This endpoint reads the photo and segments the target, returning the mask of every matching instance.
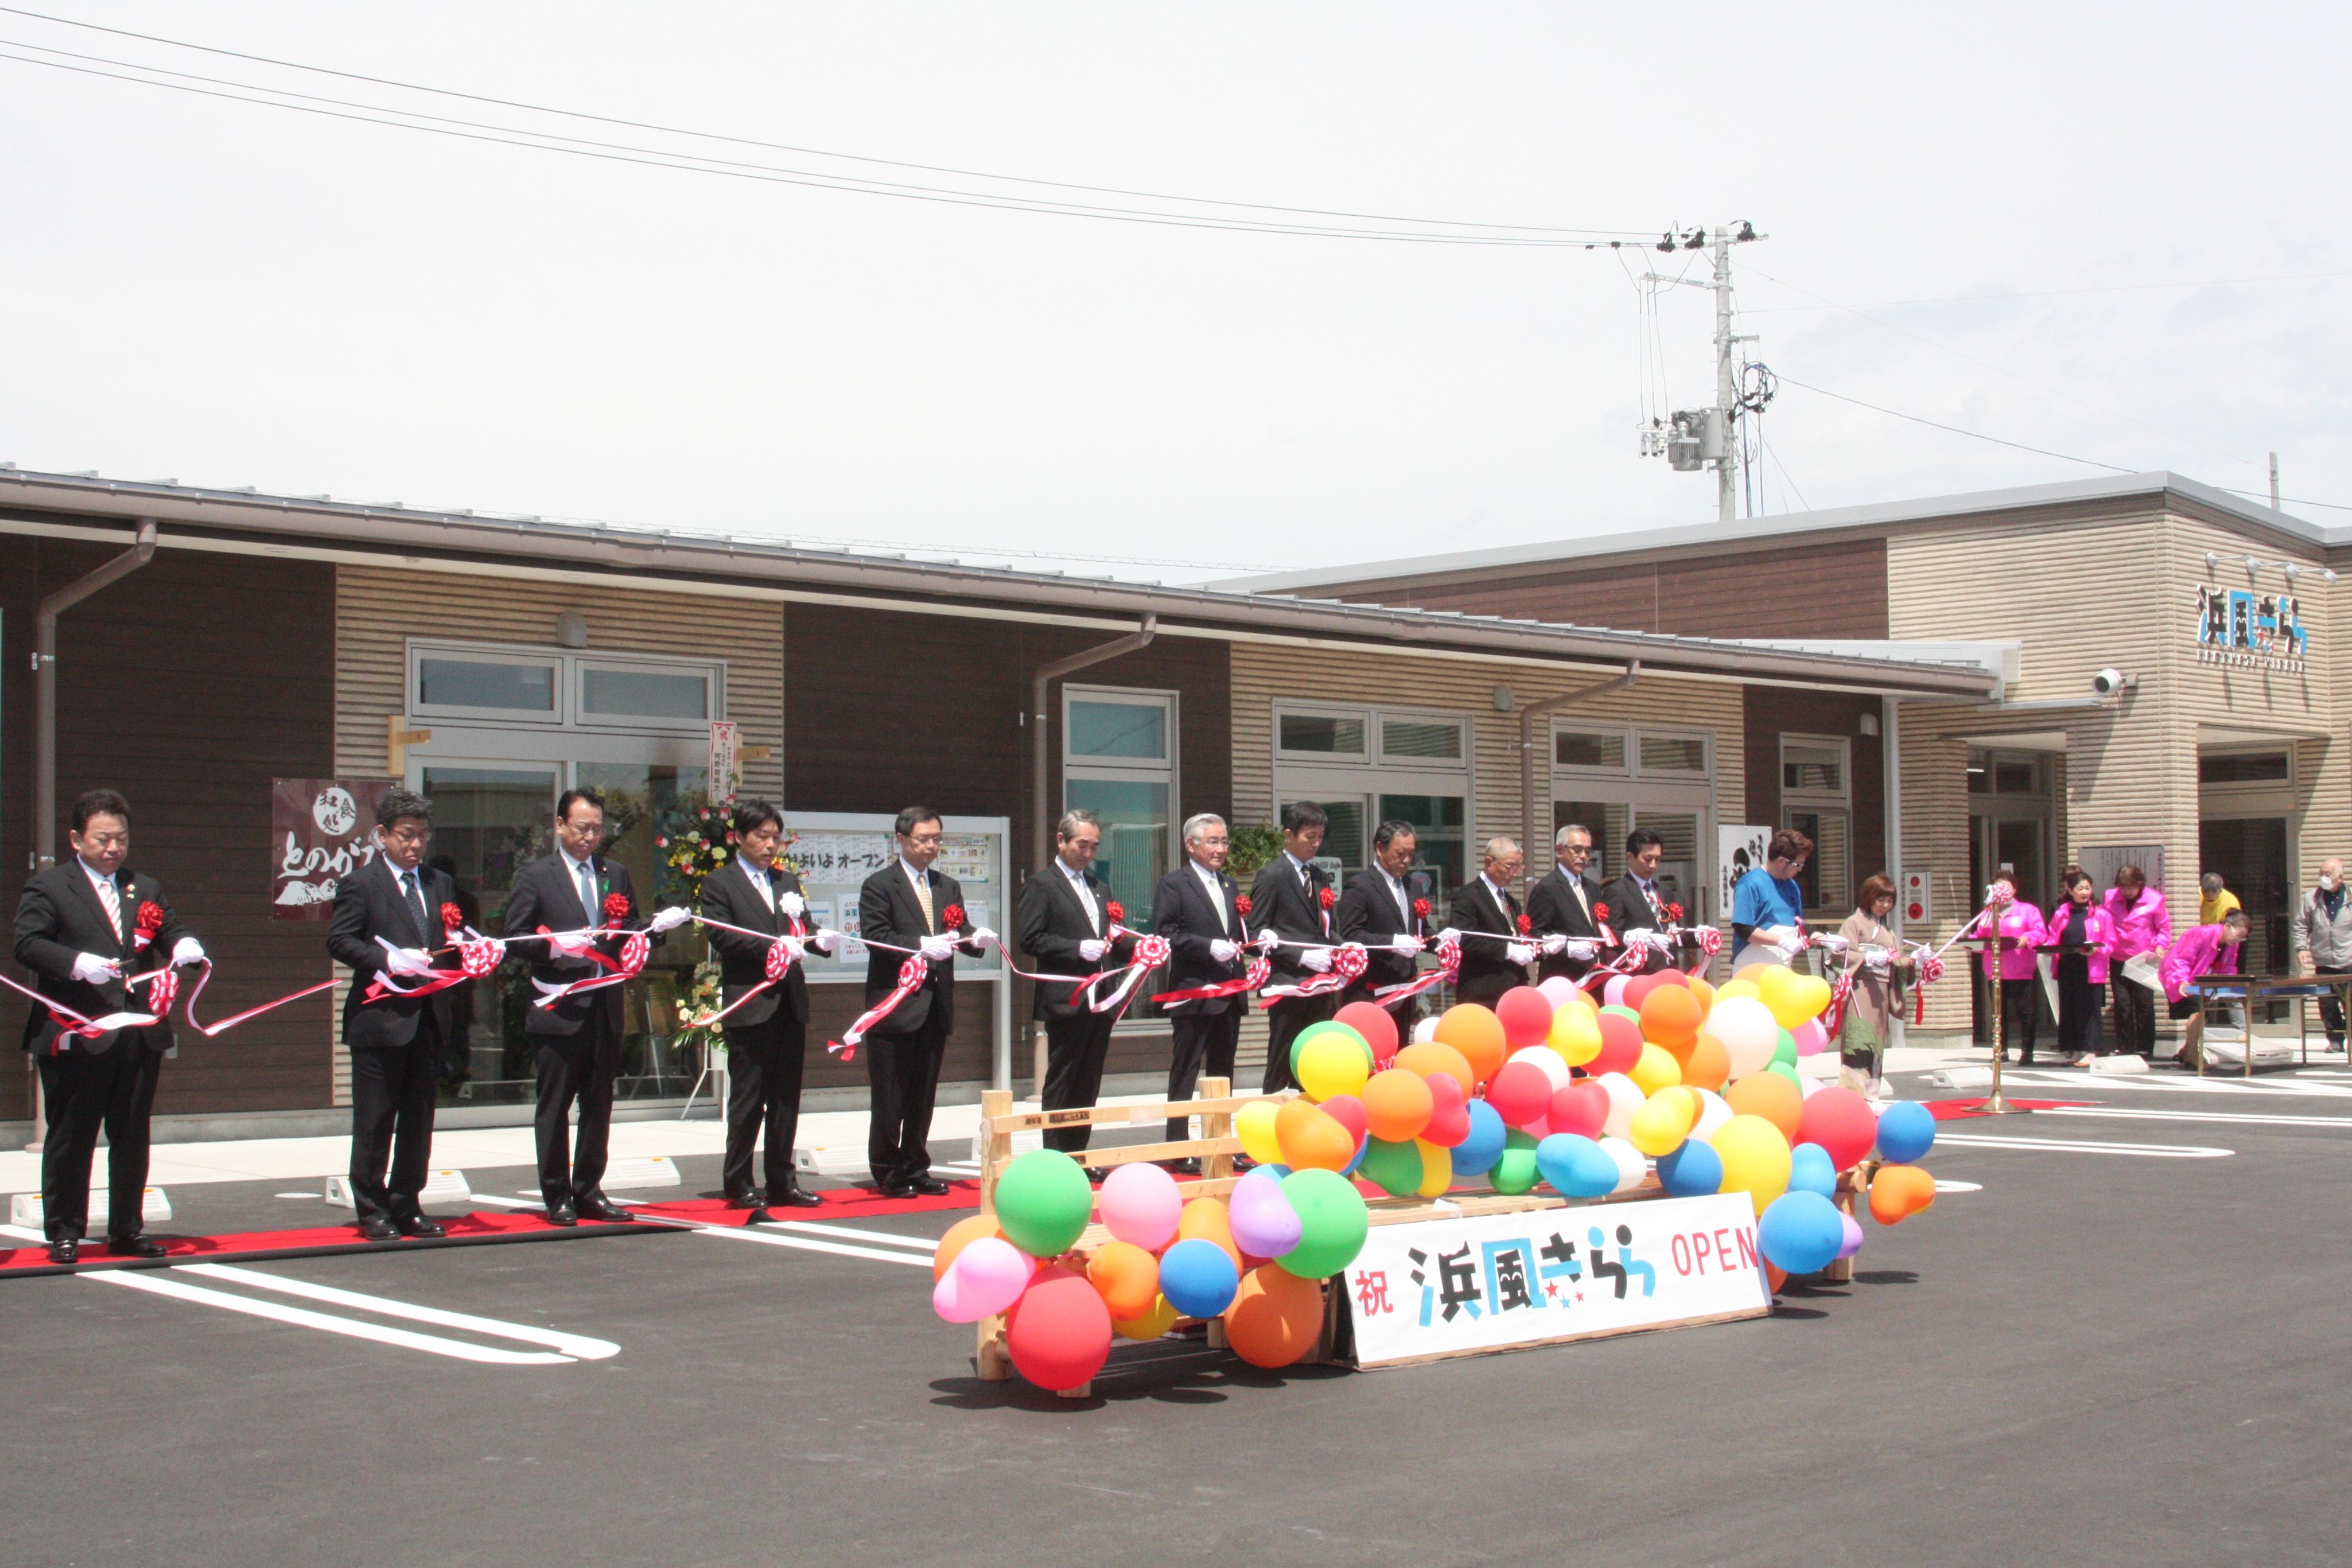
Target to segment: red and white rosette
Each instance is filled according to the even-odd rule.
[[[542,993],[532,1006],[547,1009],[568,997],[586,993],[625,982],[641,973],[650,955],[651,942],[643,932],[631,932],[624,941],[617,960],[593,949],[583,955],[603,967],[607,973],[581,980],[558,984],[533,978],[534,987]]]
[[[1172,956],[1172,945],[1164,935],[1136,934],[1134,947],[1123,970],[1107,970],[1085,982],[1072,997],[1087,993],[1087,1007],[1095,1014],[1111,1012],[1116,1017],[1124,1013],[1142,978],[1166,965]],[[1117,976],[1117,984],[1107,995],[1100,992],[1101,982]]]
[[[166,916],[161,906],[152,901],[143,901],[136,912],[131,939],[134,953],[142,952],[150,946],[165,923]]]
[[[734,1001],[718,1011],[696,1016],[688,1022],[688,1028],[708,1028],[718,1024],[733,1012],[761,993],[781,983],[786,978],[798,956],[792,939],[779,936],[772,940],[763,958],[763,978],[759,984],[749,988]]]

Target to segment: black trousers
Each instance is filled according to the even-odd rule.
[[[2003,979],[2000,982],[2003,1012],[2005,1046],[2018,1050],[2020,1061],[2031,1061],[2037,1042],[2040,1006],[2040,982],[2037,977],[2021,979]]]
[[[1173,1046],[1167,1096],[1171,1103],[1194,1099],[1202,1076],[1232,1078],[1245,998],[1234,997],[1223,1011],[1204,1014],[1188,1011],[1171,1013]],[[1167,1141],[1181,1141],[1190,1137],[1188,1120],[1172,1119],[1167,1123]]]
[[[870,1092],[869,1166],[878,1186],[904,1186],[928,1174],[930,1166],[928,1141],[947,1032],[935,1004],[917,1030],[907,1033],[868,1035],[857,1047],[866,1061]]]
[[[411,1045],[352,1050],[352,1147],[348,1176],[358,1218],[407,1219],[420,1214],[418,1195],[427,1177],[442,1049],[439,1031],[428,1012]]]
[[[1290,1066],[1290,1045],[1309,1024],[1329,1019],[1337,1010],[1337,998],[1325,996],[1281,1000],[1267,1009],[1269,1039],[1261,1092],[1270,1094],[1298,1087]]]
[[[134,1039],[118,1038],[110,1051],[93,1056],[77,1049],[61,1055],[41,1054],[38,1065],[49,1124],[41,1163],[45,1229],[49,1239],[81,1239],[86,1233],[91,1167],[101,1127],[109,1140],[109,1237],[135,1237],[142,1231],[142,1203],[149,1166],[150,1119],[163,1056]]]
[[[2347,1036],[2347,1020],[2342,990],[2331,987],[2321,997],[2319,1004],[2324,1030],[2331,1045],[2342,1045]],[[2316,966],[2314,973],[2319,977],[2352,975],[2352,967]]]
[[[601,1183],[607,1165],[611,1112],[624,1041],[604,1008],[593,1009],[580,1030],[570,1036],[538,1036],[535,1131],[541,1189],[548,1206],[602,1199]],[[574,1103],[578,1109],[576,1137],[570,1124]]]
[[[2104,985],[2088,979],[2088,957],[2082,954],[2061,954],[2056,964],[2056,979],[2059,996],[2058,1044],[2062,1051],[2105,1054],[2101,1024]]]
[[[2125,977],[2117,964],[2113,977],[2114,1004],[2118,1048],[2125,1051],[2151,1056],[2155,1044],[2155,991]]]
[[[1116,1019],[1114,1014],[1081,1011],[1072,1017],[1046,1019],[1047,1071],[1042,1092],[1042,1108],[1046,1111],[1094,1106],[1098,1101],[1101,1080]],[[1087,1149],[1090,1142],[1090,1125],[1046,1129],[1043,1134],[1043,1146],[1074,1154]]]
[[[729,1092],[726,1111],[727,1133],[721,1176],[723,1190],[730,1198],[754,1195],[761,1189],[754,1178],[754,1145],[765,1128],[764,1184],[766,1195],[775,1198],[796,1185],[793,1159],[804,1071],[805,1026],[782,1006],[771,1019],[757,1024],[727,1024]]]

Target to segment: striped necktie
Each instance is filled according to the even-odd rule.
[[[121,900],[112,877],[100,877],[94,880],[101,902],[104,905],[117,942],[123,940]]]

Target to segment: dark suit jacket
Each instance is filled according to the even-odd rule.
[[[807,934],[812,930],[804,909],[799,917],[789,916],[762,898],[740,858],[732,858],[703,881],[699,902],[700,914],[751,929],[772,932],[778,936]],[[708,941],[719,960],[722,1006],[733,1007],[744,994],[764,984],[771,942],[706,927]],[[728,1022],[754,1026],[770,1022],[782,1006],[793,1021],[805,1025],[808,1015],[807,989],[803,963],[795,961],[782,982],[761,992],[730,1016]],[[780,904],[790,894],[804,895],[799,877],[778,862],[769,872],[771,884]]]
[[[1324,910],[1319,899],[1330,887],[1328,876],[1319,867],[1308,865],[1304,882],[1287,854],[1278,853],[1258,871],[1250,894],[1253,907],[1251,918],[1259,931],[1273,930],[1287,943],[1326,944],[1333,941],[1333,910]],[[1275,983],[1297,983],[1314,972],[1303,967],[1299,947],[1285,946],[1276,947],[1269,955]]]
[[[625,918],[609,924],[642,930],[646,923],[635,903],[627,867],[599,853],[590,862],[597,878],[597,909],[583,910],[578,886],[560,851],[531,861],[517,873],[505,910],[505,935],[509,937],[534,934],[541,925],[556,933],[607,924],[600,909],[604,898],[617,893],[629,901]],[[625,986],[617,985],[567,998],[550,1009],[536,1006],[537,988],[524,1011],[526,1035],[575,1035],[600,1009],[616,1036],[623,1032]],[[595,978],[609,972],[587,958],[572,958],[558,953],[551,944],[535,941],[517,949],[529,961],[530,977],[556,984]],[[617,957],[625,937],[601,938],[597,947],[608,957]]]
[[[1095,901],[1095,911],[1088,913],[1065,871],[1055,864],[1030,875],[1021,890],[1016,917],[1017,946],[1035,970],[1059,975],[1088,976],[1099,973],[1132,951],[1132,939],[1121,938],[1101,958],[1091,962],[1079,956],[1082,941],[1108,938],[1108,889],[1089,873],[1086,883]],[[1055,1020],[1087,1013],[1083,1002],[1072,1003],[1070,987],[1041,984],[1034,987],[1034,1018]]]
[[[1664,923],[1630,874],[1618,876],[1605,888],[1603,901],[1611,928],[1622,939],[1623,934],[1631,930],[1663,929]],[[1653,948],[1643,960],[1643,973],[1670,967],[1667,957]]]
[[[17,914],[14,956],[35,976],[37,991],[87,1018],[145,1010],[146,995],[118,980],[96,987],[72,978],[74,959],[83,952],[118,960],[126,975],[163,967],[178,941],[192,935],[172,912],[156,880],[135,873],[127,862],[116,875],[122,920],[119,929],[110,920],[78,855],[37,873],[25,886]],[[173,1039],[168,1021],[141,1029],[116,1030],[90,1039],[76,1039],[68,1049],[102,1055],[122,1038],[158,1052],[171,1049]],[[22,1042],[25,1050],[50,1051],[60,1030],[45,1008],[30,1007]],[[138,909],[150,902],[163,911],[163,922],[144,951],[135,954],[129,934],[136,928]]]
[[[926,937],[941,934],[943,928],[926,921],[903,861],[895,856],[890,863],[866,879],[860,893],[860,936],[909,949],[919,948]],[[953,956],[945,963],[933,965],[922,986],[871,1031],[894,1035],[916,1032],[935,1009],[943,1033],[953,1029]],[[870,1008],[894,989],[907,954],[869,947],[866,1000]],[[963,902],[958,880],[934,869],[929,875],[934,920]],[[982,950],[972,944],[958,945],[976,956]],[[974,926],[967,912],[964,931]]]
[[[1423,936],[1427,924],[1410,906],[1421,897],[1409,876],[1405,881],[1407,904],[1401,909],[1383,874],[1376,868],[1368,868],[1351,879],[1339,899],[1333,914],[1334,933],[1339,941],[1363,943],[1370,950],[1365,976],[1351,990],[1410,982],[1418,967],[1417,960],[1385,951],[1384,945],[1402,936]]]
[[[1599,940],[1598,926],[1586,910],[1600,910],[1603,894],[1600,886],[1588,877],[1580,878],[1585,896],[1582,904],[1576,898],[1570,873],[1558,864],[1529,891],[1526,909],[1537,936],[1558,934],[1582,940]],[[1596,959],[1580,959],[1562,955],[1541,957],[1538,967],[1538,981],[1558,976],[1580,980],[1594,966]]]
[[[455,1040],[454,1016],[457,994],[473,983],[469,981],[420,998],[388,996],[372,1003],[362,1000],[374,977],[386,971],[385,954],[376,938],[380,936],[397,946],[429,951],[442,946],[446,934],[438,917],[441,904],[457,902],[453,881],[446,873],[428,868],[418,869],[429,919],[421,927],[412,904],[401,894],[396,872],[381,853],[356,871],[340,879],[328,925],[326,946],[331,957],[354,971],[343,1010],[343,1041],[349,1049],[401,1048],[415,1040],[420,1019],[431,1012],[444,1042]]]
[[[1475,938],[1462,942],[1461,967],[1454,988],[1458,999],[1490,1003],[1507,990],[1528,983],[1526,968],[1507,961],[1505,943]],[[1449,908],[1449,925],[1460,931],[1481,931],[1506,934],[1518,939],[1519,902],[1505,888],[1499,906],[1483,877],[1473,877],[1455,891]]]
[[[1153,917],[1155,934],[1167,937],[1172,946],[1168,989],[1185,989],[1241,978],[1246,972],[1246,958],[1221,964],[1212,954],[1212,945],[1215,940],[1245,941],[1250,934],[1239,909],[1236,885],[1230,876],[1220,871],[1216,877],[1225,909],[1223,921],[1195,865],[1189,858],[1161,878],[1155,894]],[[1246,994],[1202,1000],[1167,1004],[1168,1011],[1206,1016],[1248,1006]]]

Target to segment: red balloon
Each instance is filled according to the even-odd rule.
[[[1620,1004],[1638,1012],[1643,999],[1662,982],[1660,975],[1654,974],[1636,975],[1628,980],[1621,994]]]
[[[1864,1097],[1843,1088],[1823,1088],[1804,1100],[1801,1109],[1794,1143],[1813,1143],[1822,1147],[1840,1172],[1851,1168],[1867,1155],[1876,1138],[1875,1118]]]
[[[1523,1128],[1547,1115],[1554,1094],[1549,1076],[1539,1068],[1528,1061],[1508,1061],[1487,1086],[1486,1096],[1507,1127]]]
[[[1507,1047],[1514,1051],[1547,1041],[1554,1010],[1552,1000],[1532,987],[1518,987],[1505,992],[1494,1004],[1494,1009],[1502,1025]]]
[[[1356,1143],[1360,1145],[1368,1131],[1367,1114],[1361,1101],[1354,1095],[1337,1095],[1319,1103],[1319,1108],[1327,1114],[1339,1121]]]
[[[1596,1140],[1601,1135],[1611,1106],[1607,1092],[1593,1079],[1581,1079],[1553,1093],[1548,1116],[1551,1132],[1574,1134]]]
[[[1037,1386],[1056,1392],[1075,1388],[1090,1381],[1106,1364],[1112,1343],[1112,1321],[1100,1295],[1084,1275],[1057,1265],[1041,1270],[1007,1315],[1007,1350],[1017,1372]]]
[[[1341,1007],[1334,1016],[1334,1021],[1351,1027],[1365,1040],[1372,1051],[1376,1070],[1386,1069],[1400,1048],[1400,1038],[1394,1015],[1370,1002],[1359,1000]]]
[[[1432,1145],[1447,1148],[1456,1147],[1465,1141],[1472,1130],[1465,1098],[1458,1085],[1450,1074],[1437,1073],[1427,1080],[1433,1103],[1430,1119],[1421,1136]]]
[[[1628,1072],[1639,1061],[1643,1042],[1638,1022],[1621,1015],[1602,1012],[1598,1019],[1603,1047],[1594,1059],[1584,1065],[1585,1071],[1595,1077],[1610,1072]]]

